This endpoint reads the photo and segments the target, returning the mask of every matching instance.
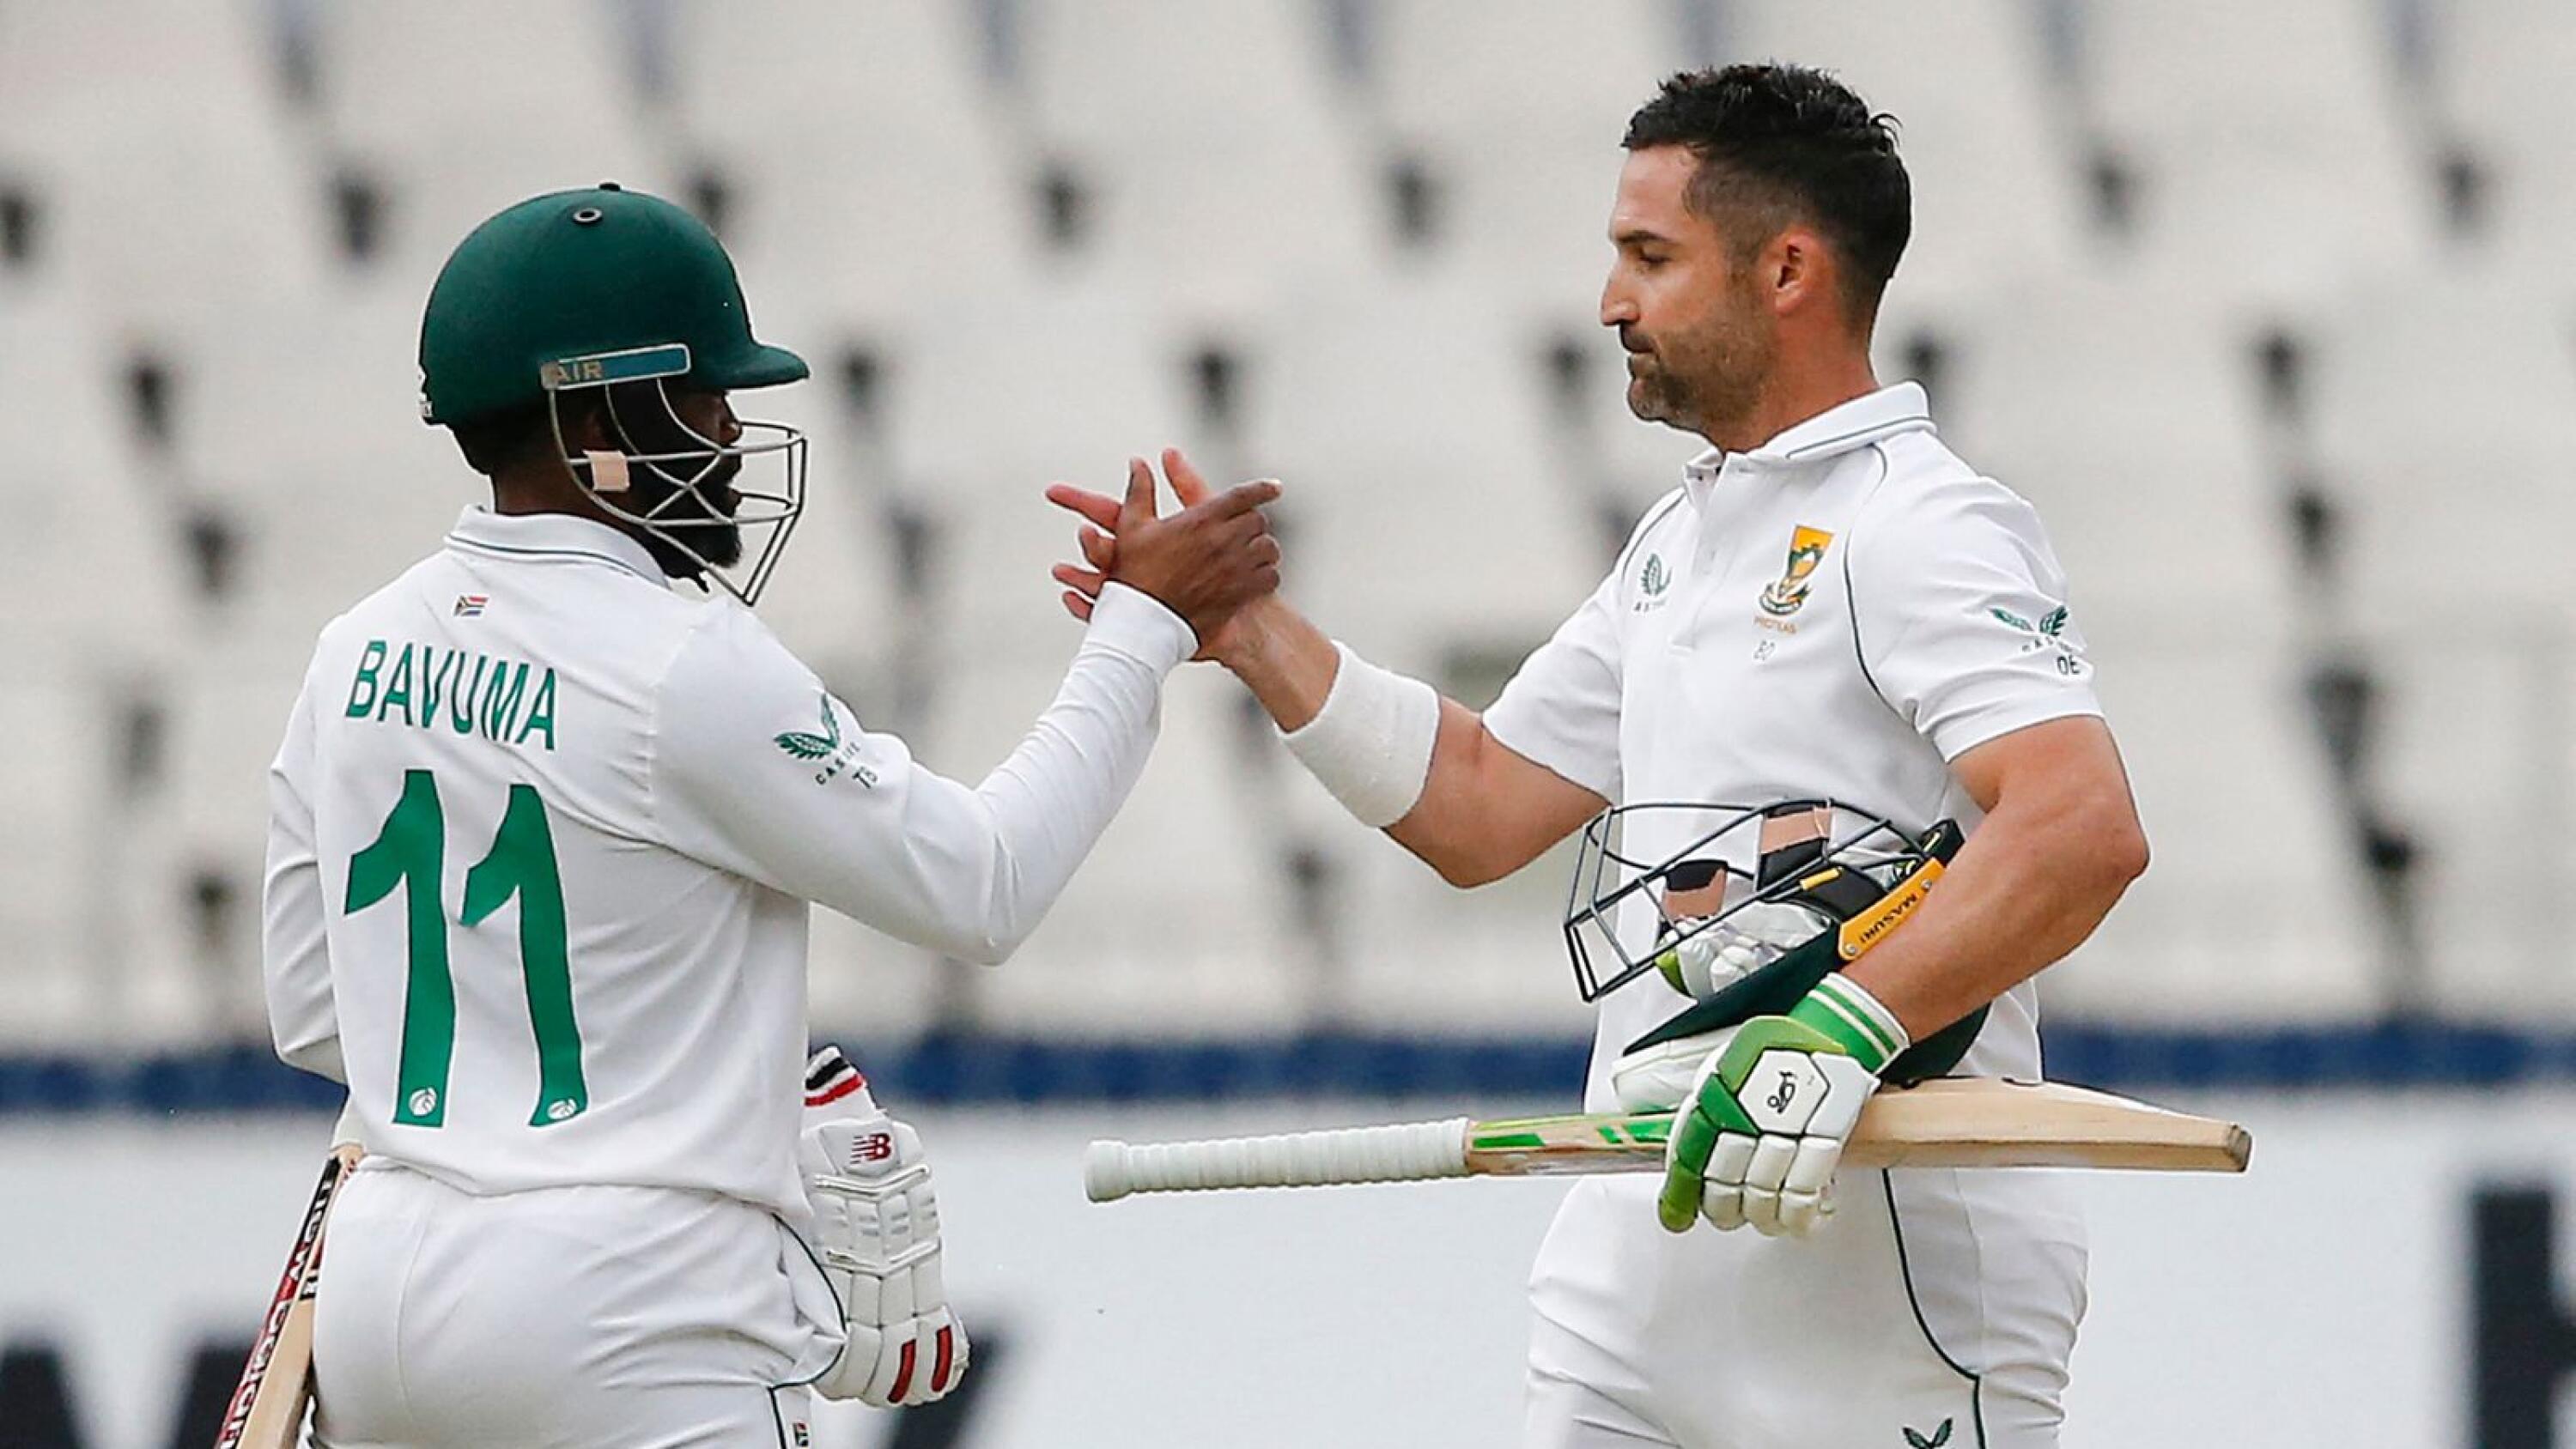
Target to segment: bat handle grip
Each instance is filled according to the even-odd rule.
[[[1466,1175],[1469,1119],[1461,1117],[1439,1121],[1301,1132],[1288,1134],[1139,1145],[1107,1140],[1091,1142],[1085,1157],[1085,1191],[1092,1202],[1110,1202],[1133,1193],[1264,1187],[1288,1187],[1439,1179]]]

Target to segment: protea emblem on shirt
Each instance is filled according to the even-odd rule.
[[[1670,577],[1659,553],[1651,553],[1640,570],[1639,585],[1642,591],[1649,598],[1660,596],[1669,587]]]
[[[773,737],[774,744],[793,757],[802,760],[819,760],[829,757],[839,748],[841,741],[840,725],[827,693],[821,696],[821,713],[824,732],[820,735],[796,731],[781,732]]]
[[[818,691],[822,733],[789,730],[773,735],[773,744],[793,759],[821,765],[812,777],[817,785],[827,785],[845,773],[872,790],[879,780],[875,768],[859,760],[865,736],[844,741],[836,707],[827,692]]]
[[[1799,526],[1794,530],[1783,575],[1765,588],[1757,601],[1764,612],[1775,617],[1785,617],[1798,611],[1806,601],[1812,576],[1834,536],[1830,532]]]

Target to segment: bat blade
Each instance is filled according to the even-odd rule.
[[[1867,1105],[1842,1160],[1853,1167],[2057,1167],[2111,1170],[2242,1172],[2251,1160],[2252,1136],[2238,1124],[2171,1111],[2105,1092],[2056,1083],[2029,1083],[1990,1078],[1950,1078],[1875,1095]],[[1467,1172],[1478,1175],[1519,1176],[1661,1170],[1672,1113],[1579,1115],[1475,1123],[1467,1136]]]
[[[337,1146],[326,1160],[271,1301],[219,1429],[214,1449],[297,1449],[311,1399],[311,1353],[314,1307],[326,1221],[337,1193],[361,1152],[353,1143]]]

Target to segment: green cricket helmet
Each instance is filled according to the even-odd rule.
[[[1581,996],[1591,1002],[1637,978],[1656,975],[1692,1004],[1628,1046],[1629,1053],[1706,1036],[1761,1015],[1786,1013],[1825,976],[1848,965],[1910,919],[1964,841],[1954,820],[1916,831],[1846,802],[1802,798],[1755,805],[1650,801],[1607,809],[1583,830],[1564,929]],[[1881,1074],[1901,1086],[1946,1073],[1961,1060],[1983,1026],[1988,1009],[1983,1008],[1912,1045]],[[1685,1077],[1705,1053],[1704,1044],[1671,1060]]]
[[[643,530],[712,582],[751,604],[764,586],[804,505],[806,439],[784,424],[742,420],[743,440],[729,444],[700,434],[679,419],[668,388],[712,391],[766,387],[805,379],[810,369],[797,354],[756,340],[734,266],[712,231],[667,200],[608,184],[542,195],[507,208],[471,231],[443,265],[425,308],[419,350],[424,421],[452,427],[542,404],[564,445],[562,399],[590,388],[602,395],[618,451],[562,449],[575,477],[605,512]],[[737,487],[733,481],[747,460],[778,458],[784,480],[775,488]],[[768,538],[750,566],[740,568],[742,527],[768,527]]]

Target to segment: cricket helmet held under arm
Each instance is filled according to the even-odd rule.
[[[1794,800],[1762,805],[1644,803],[1607,809],[1584,829],[1564,929],[1580,992],[1588,1002],[1651,972],[1690,1004],[1629,1049],[1733,1026],[1756,1015],[1783,1014],[1820,981],[1882,941],[1915,912],[1965,838],[1954,821],[1911,832],[1872,812],[1830,800]],[[1983,1009],[1927,1038],[1890,1066],[1891,1081],[1937,1075],[1955,1065],[1982,1026]]]

